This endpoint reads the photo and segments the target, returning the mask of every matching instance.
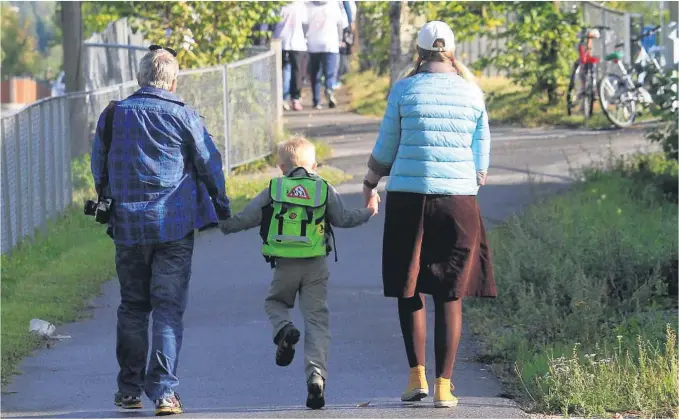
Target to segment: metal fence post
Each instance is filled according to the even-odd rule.
[[[602,50],[601,57],[605,57],[607,54],[606,38],[609,34],[606,33],[606,31],[602,31],[601,35],[602,35],[603,42],[601,42],[602,46]],[[604,8],[602,11],[602,25],[604,26],[608,26],[608,22],[606,10]],[[608,67],[608,63],[606,60],[606,67]],[[594,75],[597,76],[598,78],[598,75]]]
[[[222,157],[223,161],[223,169],[227,177],[231,172],[230,145],[231,134],[230,130],[231,126],[230,120],[229,91],[228,75],[229,73],[227,64],[222,67],[223,83],[223,101],[224,123],[224,152]]]
[[[67,122],[70,120],[69,107],[67,106],[68,96],[64,102],[64,109],[62,122],[65,133],[64,140],[62,145],[63,149],[62,160],[62,172],[64,176],[65,192],[64,208],[65,208],[71,205],[73,200],[72,181],[72,156],[71,158],[72,150],[72,131],[69,123]]]
[[[21,143],[19,126],[19,116],[18,113],[15,117],[14,125],[15,127],[14,133],[15,149],[15,164],[17,180],[17,193],[15,198],[16,206],[17,231],[16,232],[16,243],[19,242],[23,235],[23,220],[25,216],[22,212],[22,205],[23,201],[22,194],[23,186],[25,182],[21,175]]]
[[[628,66],[631,62],[631,36],[632,32],[631,27],[631,16],[629,13],[625,13],[624,16],[625,31],[624,44],[624,61]]]
[[[56,197],[55,202],[57,211],[59,212],[63,211],[64,206],[63,179],[63,168],[62,157],[63,149],[62,145],[65,140],[65,135],[63,121],[64,121],[63,108],[64,98],[60,98],[56,109],[57,113],[55,121],[55,127],[58,126],[59,128],[57,135],[54,142],[54,165],[55,189]]]
[[[46,134],[43,123],[45,114],[44,110],[46,103],[44,102],[38,106],[39,112],[39,139],[40,139],[38,156],[40,171],[40,178],[39,198],[41,203],[40,224],[41,231],[44,237],[46,234],[47,216],[48,212],[47,207],[47,187],[46,183],[47,179],[46,160],[47,160],[45,155],[47,146],[46,145]]]
[[[33,142],[32,115],[34,108],[29,108],[27,114],[28,124],[27,128],[28,134],[26,143],[27,151],[27,181],[28,179],[27,195],[24,199],[27,201],[28,223],[28,236],[31,241],[34,237],[35,222],[34,224],[34,209],[30,198],[32,193],[35,180],[33,177],[33,173],[32,166],[35,162],[32,161],[32,150],[34,146]]]
[[[58,106],[60,103],[61,99],[56,99],[50,102],[50,115],[49,124],[51,135],[51,141],[49,141],[51,163],[51,179],[50,190],[52,207],[50,213],[50,218],[54,218],[58,214],[59,208],[57,197],[57,189],[58,181],[57,173],[58,163],[56,149],[57,149],[56,144],[59,138],[59,134],[56,130],[58,124],[56,124],[55,109],[57,112],[57,119],[58,117]]]
[[[276,127],[274,131],[277,139],[281,139],[283,132],[283,91],[282,68],[283,64],[282,59],[282,45],[280,39],[275,39],[270,41],[270,48],[274,51],[275,57],[275,76],[276,90],[275,88],[276,96],[275,100],[276,106]]]
[[[7,243],[7,248],[2,249],[2,252],[8,254],[12,251],[14,240],[13,242],[14,234],[11,219],[11,207],[9,185],[7,153],[7,146],[6,125],[3,120],[1,126],[2,132],[2,136],[0,145],[2,154],[1,155],[2,191],[2,235],[5,243]]]

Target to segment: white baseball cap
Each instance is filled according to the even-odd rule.
[[[455,37],[453,32],[449,25],[442,21],[431,21],[423,25],[418,34],[417,42],[417,46],[425,50],[442,52],[445,51],[452,51],[455,47]],[[435,41],[442,38],[445,46],[441,48],[434,46]]]

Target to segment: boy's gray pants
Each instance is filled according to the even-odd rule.
[[[289,310],[293,308],[297,293],[299,293],[299,305],[305,324],[304,348],[305,366],[305,371],[307,379],[315,372],[327,379],[327,362],[328,350],[331,336],[329,332],[329,313],[327,303],[327,288],[329,275],[326,257],[318,257],[306,259],[277,259],[273,280],[270,285],[269,292],[265,302],[265,309],[272,325],[274,338],[281,329],[292,322]]]

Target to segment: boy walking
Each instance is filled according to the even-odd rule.
[[[321,409],[325,404],[324,392],[327,375],[327,358],[330,339],[327,300],[327,288],[329,275],[326,257],[331,252],[330,239],[334,242],[332,227],[351,228],[364,224],[377,213],[379,196],[374,194],[367,208],[345,209],[341,196],[334,188],[313,172],[317,168],[314,145],[302,137],[294,137],[278,146],[279,167],[285,176],[272,179],[270,186],[254,198],[244,210],[221,224],[222,232],[228,234],[260,226],[260,234],[264,242],[261,252],[274,269],[274,274],[265,303],[265,308],[273,328],[273,339],[276,346],[276,365],[287,366],[292,362],[301,333],[292,323],[289,310],[294,307],[295,298],[299,293],[299,302],[305,325],[305,370],[308,394],[306,406],[312,409]]]

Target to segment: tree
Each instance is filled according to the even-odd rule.
[[[32,75],[39,71],[40,63],[40,55],[37,48],[37,40],[29,34],[30,21],[26,20],[21,24],[19,15],[15,9],[7,3],[2,3],[1,7],[2,17],[1,21],[2,33],[2,38],[0,42],[2,73],[3,77],[11,76]]]
[[[149,42],[163,45],[177,50],[179,63],[182,68],[193,68],[220,64],[241,58],[245,47],[250,44],[254,25],[258,23],[275,23],[276,17],[275,12],[282,6],[283,2],[205,2],[201,1],[165,2],[143,1],[145,2],[110,2],[87,4],[87,8],[98,13],[98,17],[92,16],[86,18],[85,24],[88,29],[101,30],[105,23],[126,16],[135,30],[140,30]]]
[[[440,20],[449,24],[455,33],[456,40],[466,40],[487,33],[503,22],[500,14],[503,9],[497,2],[470,2],[448,1],[419,1],[417,2],[410,2],[414,12],[425,15],[427,20]]]
[[[106,29],[107,25],[121,18],[123,15],[128,16],[133,13],[132,2],[116,2],[104,1],[88,2],[82,2],[83,37],[86,39],[90,38],[92,34],[102,32]]]
[[[401,27],[401,23],[389,18],[391,13],[395,20],[397,7],[408,11],[407,16],[400,14],[400,18],[406,26],[418,21],[442,20],[448,23],[455,33],[457,40],[463,40],[486,33],[502,22],[498,16],[501,6],[494,2],[419,1],[409,1],[402,5],[396,5],[392,2],[380,1],[358,2],[361,38],[366,40],[365,48],[360,51],[361,71],[370,68],[375,69],[378,74],[384,74],[391,67],[390,60],[392,49],[398,45],[403,46],[409,40],[401,39],[392,41],[393,28],[390,23],[399,24],[399,34],[406,32]]]
[[[498,68],[509,68],[510,76],[517,84],[531,88],[531,93],[539,95],[546,94],[549,105],[558,102],[559,89],[566,84],[572,64],[576,58],[577,37],[581,26],[578,12],[570,10],[562,11],[558,6],[558,2],[518,1],[501,3],[500,7],[513,15],[513,19],[507,19],[505,31],[494,36],[507,40],[503,51],[495,51],[491,56],[480,60],[480,66],[493,64]]]
[[[359,54],[360,66],[361,71],[372,69],[379,75],[385,74],[389,68],[389,57],[391,41],[391,33],[389,15],[390,2],[384,1],[362,1],[357,3],[360,33],[359,38],[364,41]]]

